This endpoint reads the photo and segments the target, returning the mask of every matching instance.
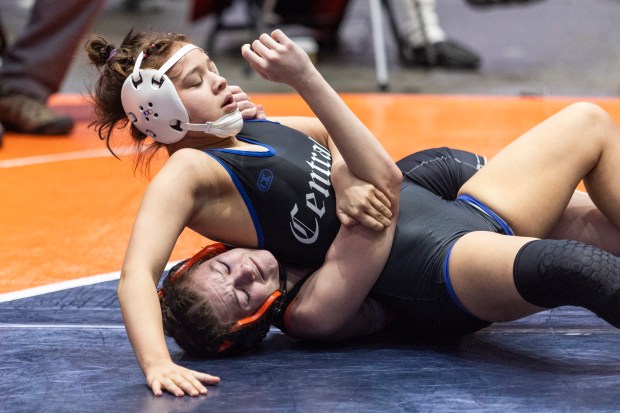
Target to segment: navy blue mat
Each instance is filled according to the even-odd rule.
[[[297,342],[272,329],[259,353],[242,357],[216,360],[187,359],[174,343],[169,342],[175,360],[188,367],[218,375],[223,379],[220,385],[209,388],[209,396],[196,398],[154,397],[146,386],[124,331],[113,281],[1,303],[0,412],[193,412],[388,412],[451,411],[501,412],[618,411],[618,392],[620,381],[620,332],[583,310],[567,307],[542,313],[517,322],[498,324],[475,334],[452,341],[406,343],[396,338],[377,337],[331,346],[318,346]]]

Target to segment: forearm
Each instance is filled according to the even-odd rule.
[[[242,50],[243,56],[260,75],[267,79],[287,84],[294,88],[312,109],[325,127],[340,150],[351,172],[359,178],[373,185],[388,196],[397,190],[402,175],[391,158],[375,138],[319,73],[306,54],[280,30],[276,30],[269,36],[264,34],[250,45],[243,45]]]
[[[309,280],[304,284],[292,309],[289,319],[291,323],[289,330],[295,337],[319,340],[335,340],[354,334],[361,335],[359,318],[356,326],[349,325],[359,311],[381,272],[391,249],[395,227],[393,225],[380,232],[375,232],[361,226],[348,228],[342,227],[329,250],[324,265],[313,273]],[[347,334],[346,329],[352,329]]]
[[[127,333],[140,367],[146,376],[148,372],[149,366],[170,358],[163,331],[161,313],[158,297],[153,283],[149,276],[139,277],[134,274],[130,277],[123,273],[118,288],[118,296]]]
[[[359,178],[372,184],[380,190],[387,194],[395,190],[394,181],[400,179],[401,174],[392,159],[375,137],[361,121],[348,107],[341,98],[316,69],[312,68],[307,76],[301,76],[294,82],[293,86],[314,112],[326,128],[351,172]]]

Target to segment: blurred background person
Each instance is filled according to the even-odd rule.
[[[105,0],[36,0],[31,9],[29,19],[21,32],[13,42],[7,42],[2,54],[2,64],[0,68],[0,121],[6,130],[23,133],[46,135],[60,135],[69,133],[73,127],[73,121],[70,117],[55,112],[46,105],[50,95],[58,91],[84,35],[89,29],[105,3]]]
[[[392,25],[397,39],[399,50],[399,56],[402,63],[408,66],[437,67],[452,69],[477,69],[480,64],[480,58],[477,53],[466,46],[448,38],[445,32],[440,25],[436,9],[436,0],[388,0],[387,4]]]

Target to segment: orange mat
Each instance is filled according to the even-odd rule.
[[[59,110],[73,115],[79,120],[72,135],[63,137],[39,137],[6,133],[0,159],[0,294],[61,281],[116,271],[120,269],[135,214],[148,179],[134,174],[131,155],[123,155],[120,162],[106,153],[105,146],[88,126],[91,115],[88,107],[81,96],[58,95],[50,103]],[[577,99],[565,98],[526,98],[471,96],[435,96],[379,94],[353,94],[342,96],[352,109],[376,135],[396,160],[419,149],[437,146],[449,146],[471,150],[490,157],[506,144],[540,121]],[[257,95],[252,96],[254,100],[263,104],[268,115],[312,115],[301,99],[293,95]],[[208,242],[195,234],[186,230],[173,253],[172,260],[186,257]],[[620,121],[620,99],[587,99],[601,105]]]

